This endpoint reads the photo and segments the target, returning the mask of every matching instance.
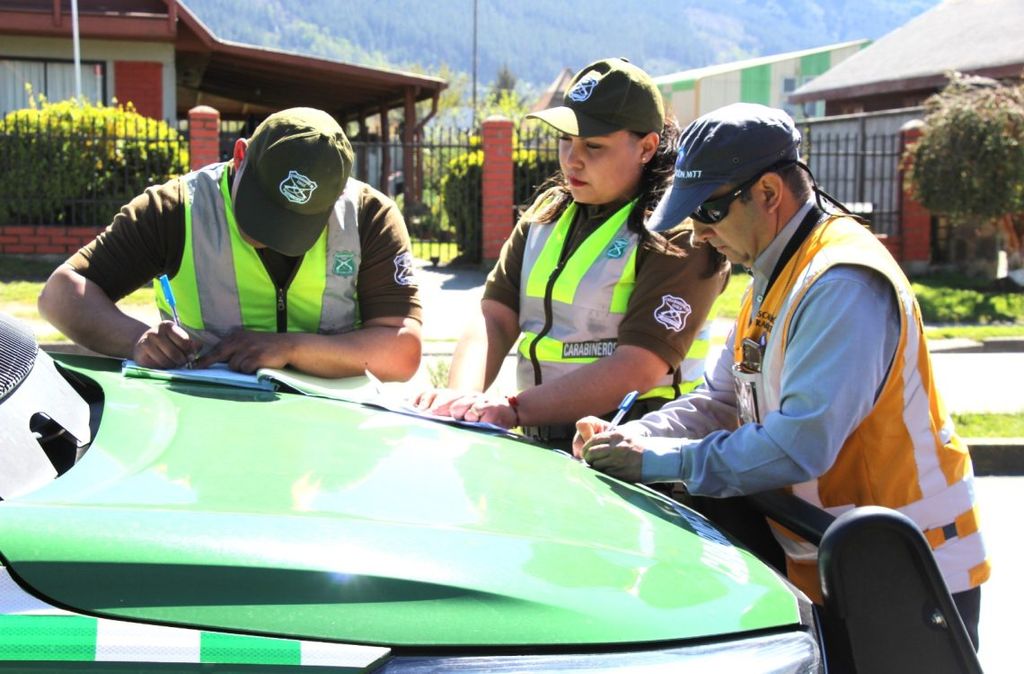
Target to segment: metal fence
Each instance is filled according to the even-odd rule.
[[[174,129],[154,120],[97,119],[82,123],[35,116],[29,120],[14,118],[0,122],[0,224],[106,226],[119,209],[149,186],[188,172],[187,120]],[[395,199],[406,220],[415,256],[436,265],[454,262],[479,263],[482,256],[482,179],[484,158],[479,133],[464,129],[436,127],[427,129],[409,148],[397,141],[355,140],[353,175]],[[539,187],[558,170],[557,137],[543,127],[517,131],[513,147],[513,221],[533,200]],[[221,159],[229,159],[235,139],[252,133],[243,122],[222,122]]]
[[[355,155],[353,175],[393,198],[403,213],[411,239],[414,256],[435,265],[464,260],[472,261],[479,246],[479,228],[465,229],[449,215],[445,207],[446,175],[478,154],[482,157],[478,142],[469,130],[453,128],[426,129],[420,139],[407,148],[399,141],[384,142],[376,139],[354,140],[352,144]],[[406,156],[413,158],[411,166],[404,166]]]
[[[909,120],[920,118],[923,113],[922,108],[909,108],[899,110],[807,120],[801,124],[804,140],[805,158],[819,184],[827,191],[855,211],[866,217],[876,233],[897,236],[901,235],[901,194],[900,173],[901,151],[900,128]]]
[[[874,232],[894,236],[900,233],[900,202],[899,165],[901,148],[899,135],[821,134],[808,134],[806,141],[807,162],[822,188],[841,201],[853,211],[867,218]]]
[[[148,186],[161,183],[188,170],[187,134],[154,120],[121,116],[85,115],[73,119],[69,116],[26,114],[0,119],[0,224],[27,225],[106,226],[120,208]]]
[[[402,142],[352,141],[356,158],[353,174],[396,200],[405,218],[412,241],[414,255],[435,265],[454,263],[480,263],[482,256],[482,175],[484,156],[478,131],[454,128],[427,128],[408,154]],[[529,204],[537,188],[557,167],[557,137],[542,132],[518,136],[513,153],[514,200],[517,210]],[[412,168],[403,166],[407,155],[412,157]]]
[[[520,129],[518,136],[518,148],[514,155],[514,199],[516,204],[517,214],[529,206],[548,179],[554,177],[559,170],[558,153],[558,133],[546,125],[535,124],[531,130]]]

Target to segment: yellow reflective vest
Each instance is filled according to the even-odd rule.
[[[231,204],[227,164],[218,162],[181,177],[185,217],[185,240],[181,263],[171,282],[180,321],[185,328],[205,341],[214,342],[233,328],[242,327],[248,330],[334,334],[356,328],[359,322],[356,289],[360,258],[360,243],[357,224],[358,196],[362,184],[350,178],[323,234],[304,256],[286,287],[277,288],[255,249],[242,239]],[[154,281],[156,301],[162,316],[166,319],[172,314],[158,284]]]
[[[824,272],[835,265],[862,265],[884,274],[894,289],[900,309],[900,337],[894,358],[873,409],[845,441],[833,465],[818,478],[792,487],[793,494],[835,515],[858,506],[877,505],[899,510],[918,525],[933,548],[935,559],[951,592],[967,591],[985,581],[990,572],[974,497],[972,465],[968,449],[958,436],[937,389],[924,334],[919,305],[902,270],[873,234],[851,218],[832,216],[816,227],[792,256],[764,298],[755,321],[751,321],[752,298],[748,290],[737,323],[735,363],[743,363],[742,343],[745,338],[764,344],[763,365],[757,383],[757,417],[779,410],[783,369],[790,322],[805,293]],[[787,554],[788,574],[795,584],[817,601],[821,601],[816,562],[817,549],[778,526],[775,533]],[[737,374],[738,390],[744,385]]]
[[[636,259],[639,236],[627,228],[627,219],[636,201],[627,204],[611,216],[564,261],[559,261],[578,206],[571,202],[554,224],[533,224],[528,231],[521,274],[519,326],[523,336],[518,347],[517,386],[523,390],[563,376],[577,368],[611,354],[617,345],[618,327],[622,320],[635,285]],[[707,321],[675,374],[668,374],[652,390],[642,393],[641,398],[659,397],[673,399],[694,388],[703,381],[704,362],[709,346],[711,324]],[[689,312],[689,306],[676,309]]]

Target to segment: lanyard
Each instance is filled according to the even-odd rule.
[[[787,243],[773,269],[772,273],[764,290],[762,296],[766,297],[781,272],[797,250],[805,241],[813,229],[822,219],[824,212],[813,205],[801,222],[793,236]]]

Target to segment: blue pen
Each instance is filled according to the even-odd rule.
[[[634,390],[626,394],[620,403],[617,411],[610,423],[609,430],[616,428],[631,408],[638,396],[638,391]]]
[[[176,303],[169,280],[165,273],[158,278],[161,285],[164,297],[170,307],[174,323],[180,327],[181,325],[176,308]]]
[[[159,278],[164,297],[170,307],[174,323],[181,328],[180,320],[176,308],[176,303],[170,283],[166,274],[162,274]],[[194,354],[189,354],[189,359],[185,366],[190,369],[195,358]]]

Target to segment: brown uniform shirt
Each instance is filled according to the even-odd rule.
[[[673,331],[655,318],[666,294],[684,299],[692,309],[691,317],[705,317],[728,280],[728,264],[716,270],[711,248],[707,245],[691,246],[691,230],[680,226],[664,235],[681,252],[672,252],[657,240],[639,244],[636,260],[636,282],[618,331],[618,343],[644,348],[663,358],[673,372],[682,361],[703,322],[691,318],[681,331]],[[527,236],[530,226],[553,226],[520,220],[503,246],[498,262],[490,273],[485,287],[484,298],[498,301],[519,313],[521,274]],[[567,256],[574,251],[622,205],[617,204],[600,207],[581,206],[567,236]]]
[[[107,229],[71,257],[67,263],[86,278],[95,283],[115,302],[162,274],[172,277],[177,273],[183,255],[185,236],[185,211],[180,180],[174,179],[161,185],[148,188],[121,209]],[[396,257],[410,250],[410,242],[403,217],[393,201],[372,187],[365,186],[359,195],[358,222],[361,249],[357,283],[360,319],[365,320],[384,317],[407,317],[422,321],[422,305],[416,286],[396,283]],[[259,255],[275,283],[283,287],[300,258],[285,256],[269,249],[262,249]]]

